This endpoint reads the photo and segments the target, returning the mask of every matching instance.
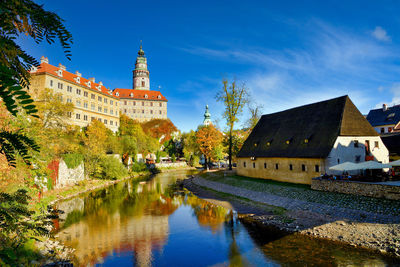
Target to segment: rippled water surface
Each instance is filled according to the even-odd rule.
[[[59,204],[58,208],[64,210],[63,219],[59,226],[58,238],[68,245],[76,249],[76,265],[85,266],[225,266],[372,266],[391,266],[397,264],[391,259],[379,255],[330,242],[316,240],[296,235],[281,236],[245,226],[236,219],[229,203],[210,200],[203,200],[187,192],[177,190],[173,183],[179,178],[186,178],[186,172],[160,174],[145,182],[127,181]]]

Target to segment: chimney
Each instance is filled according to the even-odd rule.
[[[91,78],[88,79],[88,80],[94,83],[95,83],[95,78],[93,77]]]
[[[81,72],[80,74],[77,70],[75,73],[75,75],[77,75],[79,77],[83,76],[81,74]]]
[[[101,80],[98,84],[100,85],[98,86],[103,86],[103,84]],[[94,79],[94,78],[93,77],[93,79]]]
[[[388,107],[387,109],[387,104],[383,104],[383,109],[382,107],[383,111],[387,111]]]
[[[60,69],[64,71],[66,71],[66,67],[60,63],[59,62],[59,67],[58,65],[59,69]]]
[[[41,58],[41,63],[49,63],[48,58],[43,56]]]

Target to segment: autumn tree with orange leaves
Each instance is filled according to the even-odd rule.
[[[214,150],[222,141],[223,137],[222,133],[213,125],[211,124],[207,126],[200,126],[197,131],[196,134],[196,142],[198,143],[200,151],[204,155],[205,159],[205,163],[207,167],[207,171],[208,169],[208,165],[207,163],[211,160],[213,160]]]
[[[160,144],[161,143],[165,143],[163,142],[168,141],[172,138],[172,134],[178,130],[174,124],[168,119],[153,119],[151,120],[143,123],[142,126],[144,132],[149,135],[155,138],[159,139]]]

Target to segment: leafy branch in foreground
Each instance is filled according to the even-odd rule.
[[[39,5],[30,0],[2,0],[0,3],[0,12],[1,16],[0,23],[0,98],[4,103],[8,111],[15,117],[22,108],[29,115],[36,117],[37,110],[33,100],[28,93],[29,89],[29,80],[30,76],[29,71],[33,66],[39,66],[38,61],[23,50],[16,42],[21,34],[31,37],[37,44],[45,40],[50,44],[54,43],[57,38],[62,47],[67,58],[70,59],[71,55],[72,35],[63,24],[64,21],[56,14],[52,12],[44,10],[42,5]],[[25,162],[29,164],[28,148],[38,149],[32,139],[20,134],[13,134],[9,132],[4,132],[0,131],[2,134],[0,142],[0,153],[5,155],[10,165],[15,167],[16,157],[16,153],[20,153]]]
[[[30,160],[31,158],[29,154],[29,148],[35,151],[39,151],[39,147],[34,140],[28,137],[23,134],[10,132],[11,131],[0,131],[0,154],[4,154],[9,164],[14,167],[16,166],[16,152],[20,155],[26,164],[30,165]]]

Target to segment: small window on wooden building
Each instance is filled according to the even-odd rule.
[[[291,164],[289,164],[289,170],[292,171],[293,169],[293,165]]]
[[[256,165],[254,161],[253,163],[253,167],[254,169]]]
[[[359,143],[358,140],[354,140],[354,147],[359,147]]]
[[[277,162],[275,165],[275,169],[278,170],[279,168],[279,164]]]
[[[268,168],[267,167],[267,163],[264,163],[264,169]]]
[[[243,162],[243,167],[246,168],[246,162]]]
[[[306,171],[306,165],[304,164],[302,164],[302,171]]]
[[[315,172],[320,172],[320,168],[319,165],[315,165]]]

